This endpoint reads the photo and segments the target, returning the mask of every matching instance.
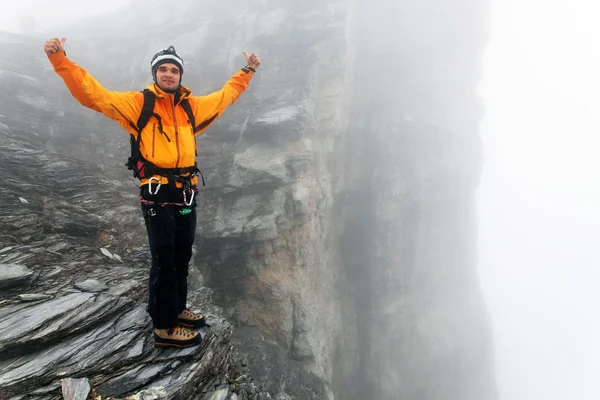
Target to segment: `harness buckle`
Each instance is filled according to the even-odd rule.
[[[160,189],[161,185],[161,180],[155,177],[151,177],[150,179],[149,177],[148,185],[149,193],[152,195],[156,195]],[[156,189],[154,193],[152,190],[152,182],[153,180],[157,181]]]

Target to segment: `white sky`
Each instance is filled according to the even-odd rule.
[[[484,140],[486,159],[479,197],[480,232],[480,276],[495,328],[497,371],[501,400],[600,400],[600,387],[594,383],[600,376],[600,233],[600,142],[598,135],[600,124],[599,102],[600,82],[600,0],[492,0],[491,42],[486,51],[484,80],[479,88],[488,110],[480,131]],[[78,17],[115,10],[129,0],[78,1],[0,0],[0,30],[17,31],[22,16],[32,12],[40,30],[72,22]]]
[[[19,32],[20,28],[19,24],[23,16],[30,14],[35,18],[38,30],[44,30],[58,26],[74,22],[79,18],[112,11],[116,10],[123,6],[127,5],[131,0],[112,0],[90,1],[62,0],[54,0],[50,1],[42,0],[0,0],[0,31]],[[60,31],[55,34],[60,37]]]
[[[600,84],[600,2],[589,0],[495,0],[491,15],[491,42],[486,54],[484,79],[480,90],[486,102],[487,114],[482,127],[486,156],[479,201],[480,229],[480,276],[495,326],[496,356],[501,400],[600,400],[600,330],[600,270],[600,140],[598,136],[600,124],[599,102]]]

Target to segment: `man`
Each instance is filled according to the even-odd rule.
[[[84,106],[92,109],[116,121],[131,134],[132,153],[128,165],[140,182],[140,194],[152,259],[149,282],[148,311],[153,321],[155,347],[187,347],[199,344],[201,340],[199,333],[187,328],[198,328],[205,325],[205,318],[187,309],[187,278],[196,228],[196,203],[194,199],[197,192],[196,144],[195,137],[205,131],[245,91],[262,60],[258,55],[242,52],[248,64],[229,79],[221,90],[205,96],[192,96],[192,92],[181,84],[185,64],[173,46],[157,52],[151,61],[151,71],[154,82],[146,87],[145,92],[120,92],[108,91],[89,73],[67,58],[64,48],[65,39],[52,38],[45,43],[44,49],[57,74],[63,79],[71,94]]]

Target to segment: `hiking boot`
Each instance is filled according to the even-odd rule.
[[[197,345],[202,342],[202,338],[199,333],[179,326],[169,329],[154,329],[154,343],[155,347],[170,347],[185,348]]]
[[[194,313],[187,309],[184,309],[178,316],[179,324],[182,326],[195,329],[204,327],[207,325],[205,316]]]

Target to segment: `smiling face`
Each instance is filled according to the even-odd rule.
[[[160,88],[166,92],[173,92],[178,89],[180,84],[181,76],[180,70],[178,66],[172,63],[164,63],[159,66],[156,73],[156,82]]]

